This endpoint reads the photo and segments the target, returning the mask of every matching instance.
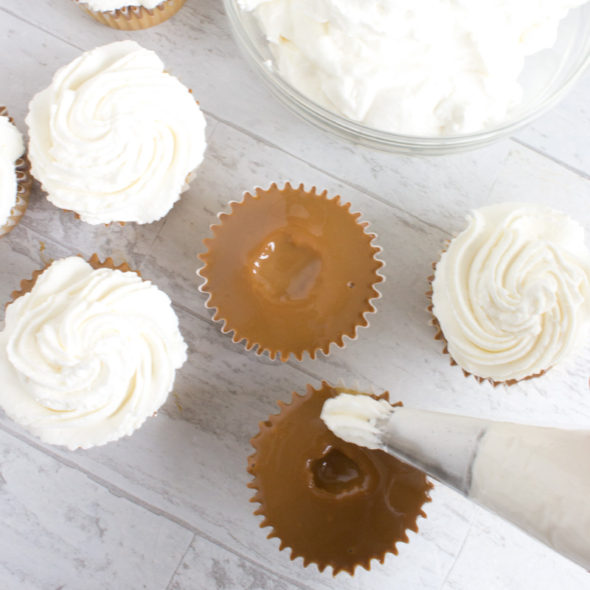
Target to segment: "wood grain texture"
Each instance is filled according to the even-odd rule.
[[[408,405],[495,418],[569,426],[590,425],[589,346],[562,367],[508,390],[466,380],[441,352],[426,313],[427,278],[445,240],[461,229],[469,209],[505,200],[542,202],[561,209],[580,221],[590,235],[590,158],[588,148],[590,78],[587,74],[560,105],[514,137],[475,152],[420,160],[380,153],[337,140],[302,122],[274,100],[237,53],[219,0],[189,0],[177,16],[156,28],[132,34],[132,38],[159,53],[170,71],[192,88],[206,115],[209,146],[204,161],[188,191],[165,218],[151,225],[89,226],[49,204],[36,183],[26,215],[16,229],[0,241],[0,301],[6,301],[19,282],[51,259],[73,254],[113,256],[116,264],[126,261],[169,294],[180,317],[181,330],[189,345],[189,360],[178,374],[173,394],[159,413],[130,438],[85,452],[71,452],[41,444],[0,414],[0,512],[4,525],[0,534],[0,588],[72,588],[251,589],[376,590],[390,588],[458,590],[509,588],[554,589],[560,580],[566,588],[590,588],[590,575],[441,485],[436,487],[417,536],[372,571],[333,577],[289,560],[253,517],[245,463],[258,422],[277,410],[276,402],[323,379],[388,391]],[[347,347],[312,361],[280,363],[249,353],[218,330],[198,289],[197,256],[217,214],[252,188],[290,180],[339,194],[370,222],[386,264],[377,314]],[[20,0],[0,0],[0,103],[6,104],[23,132],[27,105],[33,94],[47,85],[55,69],[91,47],[131,36],[94,23],[73,1],[35,0],[34,9]]]

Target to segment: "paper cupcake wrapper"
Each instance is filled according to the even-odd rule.
[[[112,11],[96,11],[89,8],[87,4],[79,0],[75,0],[79,6],[99,22],[114,29],[125,30],[139,30],[148,28],[159,24],[165,21],[177,13],[184,4],[186,0],[164,0],[153,9],[148,9],[142,6],[127,6],[123,8]]]
[[[29,173],[30,167],[26,155],[15,161],[15,171],[17,183],[17,187],[16,200],[14,205],[11,209],[9,217],[0,229],[0,237],[7,234],[17,225],[27,208],[32,185],[32,178]],[[6,107],[0,105],[0,116],[8,117],[9,121],[14,125],[14,121],[8,114]]]
[[[350,203],[342,203],[339,195],[328,199],[326,191],[318,192],[315,186],[307,191],[302,184],[295,188],[288,182],[281,188],[274,182],[268,189],[257,188],[251,193],[245,193],[242,200],[229,202],[231,212],[218,214],[219,223],[209,226],[213,236],[202,241],[208,250],[197,257],[204,263],[197,273],[204,281],[199,290],[208,295],[205,307],[214,310],[213,320],[220,323],[222,333],[232,333],[233,342],[244,342],[247,350],[255,349],[257,354],[268,353],[271,359],[279,358],[284,362],[292,355],[298,360],[302,360],[306,352],[313,360],[319,351],[328,356],[332,343],[341,348],[345,346],[345,338],[352,340],[357,339],[359,327],[367,327],[369,322],[366,316],[376,311],[374,304],[381,296],[376,286],[385,279],[381,272],[385,264],[379,257],[382,248],[375,245],[376,234],[367,232],[368,221],[358,221],[362,213],[350,211]],[[271,205],[274,198],[287,198],[286,194],[322,202],[331,215],[338,213],[348,226],[342,240],[355,240],[359,247],[365,250],[366,258],[363,274],[351,270],[350,279],[339,288],[341,297],[347,297],[346,289],[354,289],[361,293],[358,308],[345,310],[348,317],[331,322],[339,325],[328,334],[311,335],[309,341],[295,345],[290,339],[291,332],[287,329],[281,332],[281,325],[293,321],[299,312],[288,306],[279,307],[275,298],[272,303],[273,314],[262,302],[264,297],[256,298],[254,294],[242,299],[240,291],[253,291],[251,284],[253,279],[227,279],[227,284],[220,288],[217,284],[226,281],[228,264],[244,252],[233,230],[245,217],[255,228],[262,228],[256,238],[262,243],[274,232],[283,230],[265,217],[267,208],[262,206],[263,202]],[[244,326],[237,313],[238,301],[232,301],[232,297],[240,298],[239,305],[245,306],[256,320],[248,323],[255,326],[255,331]],[[233,276],[238,276],[240,270],[232,267]],[[226,246],[223,240],[235,243]],[[250,210],[257,206],[257,214]],[[236,252],[228,256],[233,247]],[[340,244],[333,244],[337,250]],[[356,282],[357,275],[362,278]]]
[[[521,379],[513,379],[502,381],[498,381],[491,378],[480,377],[466,370],[453,358],[448,349],[448,342],[445,337],[441,326],[433,311],[434,308],[432,299],[433,295],[433,291],[432,284],[434,280],[436,270],[437,262],[432,263],[433,274],[427,278],[429,288],[425,294],[428,300],[428,304],[426,309],[430,316],[429,324],[433,326],[435,331],[434,339],[442,342],[443,345],[442,352],[449,356],[449,361],[450,365],[459,367],[466,378],[473,377],[478,383],[489,382],[494,388],[500,385],[507,386],[511,386],[521,382],[539,377],[546,373],[548,369]],[[448,240],[441,252],[441,256],[446,250],[450,242]]]
[[[388,553],[398,554],[397,542],[409,543],[407,530],[418,532],[417,519],[426,516],[422,509],[424,503],[431,501],[429,493],[433,486],[423,473],[394,459],[382,451],[365,449],[336,438],[320,420],[319,415],[324,400],[350,388],[334,387],[324,381],[318,390],[309,385],[305,395],[293,393],[290,403],[278,402],[280,412],[259,423],[259,433],[250,440],[256,452],[248,458],[248,471],[254,478],[247,485],[256,492],[250,501],[260,505],[253,513],[263,517],[260,527],[271,527],[267,537],[280,539],[280,550],[289,548],[291,561],[301,556],[304,568],[314,562],[321,572],[330,565],[334,575],[344,570],[353,575],[357,565],[369,570],[374,559],[382,563]],[[295,485],[292,498],[284,498],[285,490],[277,490],[274,495],[262,473],[267,465],[264,457],[278,446],[271,443],[278,426],[294,412],[298,412],[297,418],[313,442],[321,438],[320,445],[357,460],[359,467],[380,464],[382,478],[395,471],[392,486],[403,477],[407,477],[402,487],[410,481],[414,484],[413,509],[404,501],[404,508],[391,507],[392,497],[381,492],[391,489],[387,482],[376,492],[370,486],[358,491],[348,490],[337,492],[340,496],[327,502],[325,490],[310,492],[314,480],[310,474],[308,482],[302,477],[300,482],[303,492]],[[271,464],[281,480],[305,461],[306,466],[313,465],[319,459],[326,459],[327,455],[311,456],[304,455],[288,461],[270,457]],[[349,549],[358,543],[358,530],[371,531],[380,531],[360,549]],[[297,427],[291,422],[288,430],[281,431],[281,447],[290,448],[288,437],[297,438]],[[282,517],[276,518],[284,513],[290,515],[297,524],[295,533],[288,529]],[[326,523],[316,523],[309,516],[317,511],[326,516]],[[355,506],[345,519],[346,508],[358,492]],[[333,547],[330,537],[343,545],[327,552],[322,548]],[[313,402],[311,420],[309,414],[309,408],[302,410],[305,405]],[[291,441],[296,448],[304,442],[299,439]],[[388,393],[373,397],[389,400]],[[387,529],[387,542],[380,534]],[[362,515],[355,520],[355,510]],[[307,528],[302,537],[301,526]],[[283,497],[269,497],[283,493]],[[322,535],[318,542],[317,535]]]
[[[19,297],[31,291],[36,283],[39,276],[51,265],[52,261],[49,261],[42,269],[38,269],[33,271],[31,278],[21,280],[19,289],[13,291],[10,296],[10,299],[6,305],[7,307]],[[114,270],[119,270],[123,272],[134,272],[141,277],[141,272],[131,269],[129,265],[125,262],[119,265],[116,265],[111,257],[107,257],[102,262],[97,253],[93,253],[87,261],[95,270],[99,268],[108,268]]]

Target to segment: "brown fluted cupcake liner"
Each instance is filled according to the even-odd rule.
[[[352,576],[357,566],[370,570],[372,559],[382,563],[388,553],[398,554],[397,542],[409,543],[408,530],[418,533],[417,518],[426,516],[422,509],[423,504],[430,501],[429,491],[433,486],[422,472],[379,450],[372,450],[342,441],[327,428],[319,416],[325,400],[342,392],[357,393],[346,388],[332,387],[324,381],[318,390],[308,385],[306,395],[294,393],[290,403],[279,402],[280,411],[259,424],[259,433],[250,441],[256,452],[248,458],[248,470],[254,479],[247,485],[256,491],[251,501],[260,504],[254,514],[264,516],[261,527],[271,527],[268,538],[278,537],[281,549],[290,548],[292,561],[301,556],[304,567],[314,562],[321,572],[330,565],[334,575],[344,570]],[[389,399],[385,393],[376,399]]]
[[[15,204],[11,209],[9,217],[0,229],[0,237],[7,234],[17,225],[27,208],[32,185],[32,178],[29,171],[30,167],[28,160],[24,154],[14,163],[17,184],[17,188]],[[9,115],[6,107],[0,105],[0,116],[7,117],[10,122],[14,125],[14,121]]]
[[[141,272],[134,270],[132,270],[126,262],[119,265],[116,265],[111,257],[107,257],[102,262],[97,253],[93,253],[87,261],[95,270],[99,268],[108,268],[112,270],[119,270],[122,272],[133,272],[141,277]],[[35,270],[33,272],[31,278],[21,280],[19,289],[13,291],[10,296],[10,299],[6,306],[13,302],[19,297],[31,291],[36,283],[39,276],[50,266],[53,261],[49,261],[44,268]]]
[[[148,28],[159,24],[165,21],[177,13],[184,4],[186,0],[164,0],[153,9],[148,9],[142,6],[128,6],[112,11],[97,11],[93,10],[85,3],[75,0],[81,8],[82,8],[96,20],[101,23],[112,28],[122,30],[139,30]]]
[[[306,351],[313,360],[319,350],[328,355],[332,343],[344,347],[344,337],[355,339],[359,327],[369,325],[366,315],[375,311],[373,301],[381,297],[375,286],[384,279],[380,271],[384,263],[377,257],[381,249],[372,243],[376,236],[366,231],[369,222],[358,220],[361,214],[350,212],[350,203],[342,203],[339,195],[328,199],[326,191],[306,190],[302,184],[297,187],[287,183],[281,188],[274,182],[267,190],[258,188],[252,193],[245,193],[242,201],[230,203],[231,212],[218,215],[219,224],[211,226],[213,236],[204,240],[207,251],[198,257],[204,264],[197,272],[205,281],[200,290],[209,295],[206,306],[214,311],[214,320],[222,323],[222,333],[233,333],[233,342],[245,341],[246,350],[256,349],[257,355],[267,351],[271,359],[278,357],[285,362],[291,354],[300,361]]]
[[[435,332],[434,339],[442,342],[443,345],[442,352],[449,356],[449,362],[451,366],[458,366],[466,378],[473,377],[478,383],[489,382],[494,388],[500,385],[511,386],[520,382],[536,378],[541,376],[547,372],[547,370],[543,370],[538,373],[526,377],[522,379],[513,379],[502,381],[497,381],[492,378],[481,377],[466,370],[453,358],[448,349],[448,342],[445,337],[441,326],[434,313],[434,308],[432,299],[433,295],[433,289],[432,284],[435,277],[437,262],[432,263],[433,274],[427,278],[429,287],[425,294],[428,300],[427,311],[430,315],[430,319],[429,323],[434,327]],[[441,252],[441,257],[448,248],[451,241],[447,240]]]

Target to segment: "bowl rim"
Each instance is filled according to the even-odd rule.
[[[269,60],[262,54],[242,23],[242,17],[252,14],[241,9],[238,0],[223,0],[233,36],[240,50],[274,95],[294,113],[317,126],[354,142],[389,151],[417,152],[424,154],[448,153],[485,145],[510,134],[522,128],[551,108],[565,96],[590,65],[590,35],[586,42],[587,48],[577,68],[570,73],[563,84],[524,115],[510,119],[506,122],[492,128],[469,133],[438,136],[427,136],[400,134],[373,128],[345,117],[320,105],[300,92],[269,66]],[[586,8],[590,15],[590,4],[586,4]]]

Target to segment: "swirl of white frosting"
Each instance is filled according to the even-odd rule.
[[[437,264],[433,286],[433,312],[439,323],[452,358],[465,370],[477,376],[498,381],[517,380],[537,374],[555,365],[570,353],[585,335],[590,319],[590,253],[584,243],[584,230],[579,224],[564,214],[544,206],[525,204],[505,203],[477,209],[468,220],[468,227],[453,240]]]
[[[23,139],[20,133],[6,116],[0,116],[0,227],[4,226],[7,222],[11,214],[11,209],[16,205],[17,187],[17,180],[15,166],[15,162],[24,154],[24,146]]]
[[[50,201],[59,207],[77,212],[84,221],[94,224],[121,221],[152,222],[166,214],[187,186],[188,178],[202,161],[205,148],[205,119],[189,90],[174,77],[164,71],[164,65],[157,55],[132,41],[122,41],[99,47],[82,55],[56,72],[50,86],[36,95],[30,103],[27,121],[30,136],[29,153],[33,174],[42,183]]]
[[[103,268],[95,270],[80,257],[70,257],[55,262],[40,275],[31,291],[19,297],[6,308],[5,328],[0,334],[0,404],[8,415],[46,442],[66,446],[71,449],[100,445],[132,433],[163,404],[173,386],[175,371],[186,361],[186,346],[178,328],[178,320],[167,295],[135,273]]]

